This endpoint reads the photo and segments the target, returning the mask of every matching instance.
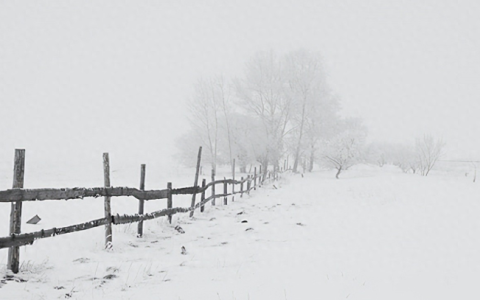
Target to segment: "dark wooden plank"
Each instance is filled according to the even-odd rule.
[[[224,194],[227,194],[227,190],[228,188],[226,180],[224,182]],[[228,201],[227,202],[227,198],[225,195],[224,200],[224,205],[227,205]]]
[[[193,187],[188,187],[172,189],[171,192],[172,195],[190,195],[196,193],[199,188],[200,187],[196,187],[192,186]]]
[[[25,155],[25,149],[15,149],[14,165],[13,188],[24,188]],[[21,200],[16,202],[11,203],[10,226],[10,234],[21,234],[21,226],[22,204]],[[20,254],[18,245],[13,247],[9,248],[7,262],[7,268],[11,270],[14,274],[18,273],[19,269]]]
[[[70,226],[43,230],[31,233],[21,234],[14,234],[8,237],[4,237],[0,238],[0,249],[12,246],[19,246],[31,244],[37,239],[44,238],[52,237],[58,235],[81,231],[90,229],[96,227],[103,226],[111,222],[111,219],[102,218],[95,220]]]
[[[215,171],[216,170],[212,169],[211,176],[211,181],[212,179],[211,185],[212,189],[212,193],[211,195],[213,199],[212,200],[212,206],[215,206],[215,183],[216,185],[215,178]]]
[[[172,184],[173,183],[169,182],[167,184],[168,197],[167,198],[167,209],[169,209],[173,208],[173,204],[172,189]],[[168,215],[168,218],[170,225],[172,221],[172,215]]]
[[[192,194],[191,206],[192,208],[195,206],[195,202],[197,189],[200,166],[201,158],[202,148],[200,145],[197,158],[196,170],[194,182],[195,191]],[[194,213],[194,210],[192,210],[191,209],[189,217],[193,217]]]
[[[242,199],[243,195],[243,191],[244,181],[243,177],[241,177],[240,192],[240,196]]]
[[[202,188],[203,190],[201,194],[201,202],[204,202],[205,200],[205,193],[206,179],[203,179],[202,182]],[[201,212],[205,212],[204,211],[205,206],[203,204],[200,209]]]
[[[104,184],[105,188],[110,187],[110,172],[109,153],[103,153],[103,157],[104,179]],[[113,245],[112,244],[112,225],[110,221],[105,224],[105,249],[112,249]],[[111,197],[107,195],[104,198],[104,215],[106,220],[111,220]]]
[[[112,187],[108,188],[102,187],[95,187],[93,188],[67,188],[55,189],[51,188],[33,189],[12,189],[0,191],[0,202],[31,201],[56,200],[61,200],[82,199],[88,197],[96,197],[94,198],[105,196],[115,197],[122,196],[132,196],[138,199],[149,200],[166,199],[168,195],[168,190],[158,190],[142,191],[135,188],[123,187]]]
[[[211,200],[213,200],[212,195],[203,201],[198,203],[193,207],[185,207],[169,208],[157,211],[150,213],[146,213],[142,215],[118,215],[113,216],[113,222],[115,225],[128,223],[137,222],[141,220],[148,220],[164,216],[170,216],[179,213],[184,213],[192,211],[197,209]],[[218,197],[230,196],[232,194],[219,194]]]
[[[140,184],[140,190],[145,190],[145,182],[146,170],[146,166],[145,164],[141,164]],[[137,230],[137,237],[139,237],[139,238],[143,236],[143,221],[141,221],[138,223]],[[144,200],[140,199],[139,202],[138,214],[141,215],[144,213]]]

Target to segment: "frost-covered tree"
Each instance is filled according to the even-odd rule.
[[[436,163],[442,155],[445,144],[442,139],[436,139],[430,135],[424,135],[423,138],[417,138],[415,145],[416,153],[418,157],[420,171],[422,176],[427,176]]]
[[[291,98],[292,121],[292,136],[291,143],[294,143],[292,151],[294,159],[293,172],[297,172],[300,161],[306,152],[312,152],[305,148],[315,147],[307,142],[306,136],[307,130],[312,129],[317,123],[322,121],[316,113],[322,110],[324,104],[328,89],[326,83],[324,69],[319,55],[315,53],[304,50],[300,50],[289,53],[283,58],[283,70],[287,83],[286,93],[287,97]]]
[[[189,119],[192,130],[177,143],[181,159],[188,163],[189,158],[186,157],[192,152],[192,147],[203,146],[204,152],[202,161],[210,163],[213,170],[216,170],[219,156],[220,141],[223,127],[222,124],[222,101],[224,97],[224,83],[216,79],[199,79],[195,85],[193,97],[188,101]],[[192,145],[193,141],[197,144]]]
[[[313,169],[314,163],[317,158],[317,154],[323,141],[332,139],[338,132],[338,125],[341,124],[341,120],[338,114],[340,108],[338,98],[330,92],[324,92],[320,100],[315,103],[308,112],[305,122],[304,145],[304,160],[308,161],[308,167],[307,169],[310,173]]]
[[[257,146],[263,146],[263,149],[258,149],[264,174],[266,174],[268,165],[272,164],[276,167],[283,153],[284,145],[284,141],[291,116],[292,99],[286,95],[285,91],[286,87],[286,80],[280,59],[272,52],[259,52],[247,63],[244,76],[236,80],[235,84],[238,98],[239,98],[238,105],[243,108],[244,112],[249,115],[254,116],[259,120],[261,125],[256,130],[260,131],[264,138],[264,142]]]
[[[325,142],[325,147],[321,150],[322,152],[321,157],[324,165],[331,167],[337,170],[335,177],[338,179],[341,172],[346,170],[361,160],[366,137],[366,129],[360,122],[358,119],[347,119],[342,121],[342,123],[339,127],[339,132],[331,139]]]
[[[389,153],[389,157],[391,157],[391,163],[396,166],[397,166],[405,173],[410,171],[414,174],[416,173],[420,165],[418,157],[413,146],[402,144],[396,144],[392,146],[392,147]]]

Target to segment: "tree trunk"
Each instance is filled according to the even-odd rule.
[[[262,169],[263,175],[261,176],[265,179],[268,171],[268,158],[265,158],[262,162]]]
[[[295,173],[297,172],[298,164],[300,158],[301,140],[302,142],[303,131],[305,116],[306,103],[306,99],[304,99],[302,110],[302,114],[300,128],[299,137],[298,139],[297,146],[295,154],[295,158],[294,162],[293,171]]]
[[[337,169],[337,172],[335,176],[337,180],[338,178],[339,180],[339,176],[341,172],[342,168],[341,167]]]

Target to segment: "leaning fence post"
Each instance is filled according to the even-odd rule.
[[[257,169],[255,166],[254,171],[254,190],[256,190],[257,176]]]
[[[170,182],[168,182],[167,185],[167,208],[169,209],[173,208],[172,188],[172,183]],[[170,213],[168,216],[169,223],[171,224],[172,222],[172,216]]]
[[[215,180],[215,171],[216,170],[212,169],[211,177],[212,183],[212,206],[215,206],[215,182],[214,184]]]
[[[227,205],[227,195],[228,191],[227,182],[226,178],[224,176],[224,205]]]
[[[197,189],[200,166],[201,156],[202,151],[202,147],[200,146],[199,148],[197,160],[196,170],[194,182],[194,191],[192,197],[191,206],[190,217],[193,217],[194,213],[195,202]]]
[[[205,193],[206,179],[203,179],[202,182],[202,191],[203,189],[201,196],[201,202],[202,204],[200,208],[200,212],[204,212],[204,205],[203,203],[205,199]]]
[[[15,149],[14,165],[13,188],[18,188],[22,189],[24,186],[25,155],[25,149]],[[15,234],[20,234],[21,232],[22,201],[11,202],[10,227],[10,235]],[[9,248],[8,253],[7,268],[9,269],[14,273],[19,273],[19,267],[20,255],[18,246],[14,246]]]
[[[244,183],[243,179],[245,178],[241,177],[240,192],[241,193],[240,196],[242,199],[243,195],[243,187]]]
[[[251,178],[249,174],[247,177],[247,193],[249,196],[250,192],[251,182]]]
[[[145,164],[141,164],[141,171],[140,186],[140,190],[143,191],[145,190],[145,180],[146,166]],[[143,235],[143,221],[139,221],[137,231],[137,237],[142,237]],[[141,199],[139,201],[139,206],[138,213],[139,215],[143,215],[144,213],[144,201],[145,200]]]
[[[111,211],[111,196],[105,196],[104,201],[104,210],[105,218],[107,218],[107,222],[105,225],[105,249],[111,249],[113,245],[112,242],[112,234]],[[109,153],[103,153],[104,180],[104,187],[106,188],[110,187],[110,174]]]

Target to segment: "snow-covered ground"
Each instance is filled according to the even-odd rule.
[[[21,247],[22,272],[17,276],[27,281],[0,283],[0,299],[246,299],[479,299],[480,291],[477,286],[480,272],[480,185],[469,178],[445,172],[434,172],[427,177],[401,173],[398,169],[387,166],[382,168],[359,166],[341,175],[341,180],[334,179],[334,171],[315,172],[304,176],[286,175],[278,182],[263,187],[224,206],[220,200],[214,208],[209,203],[204,213],[196,212],[192,220],[185,214],[175,216],[170,226],[165,218],[144,222],[145,233],[143,238],[135,238],[136,224],[114,227],[114,251],[103,251],[103,228],[36,241],[32,246]],[[52,201],[24,204],[24,219],[39,213],[43,220],[37,225],[22,224],[23,233],[102,217],[103,200],[99,199],[88,200]],[[177,186],[191,185],[194,177],[189,173],[150,175],[147,165],[147,188],[160,188],[166,185],[166,180],[176,176]],[[113,213],[134,213],[138,207],[134,198],[113,198]],[[133,186],[139,179],[125,176],[139,171],[112,172],[112,184]],[[3,237],[8,233],[9,204],[2,204],[0,232]],[[146,203],[146,210],[150,211],[165,207],[164,201]],[[187,206],[191,198],[176,197],[173,204]],[[1,272],[5,273],[6,250],[0,251]],[[64,177],[50,186],[74,186]],[[184,235],[173,229],[178,225],[184,229]],[[31,181],[29,187],[47,187]],[[101,172],[94,180],[101,183]],[[182,245],[187,251],[182,255]],[[87,186],[99,186],[88,182]]]

